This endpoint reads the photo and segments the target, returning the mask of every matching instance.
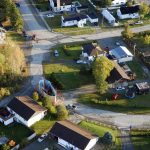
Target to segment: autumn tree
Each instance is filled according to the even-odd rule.
[[[144,44],[148,45],[149,43],[150,45],[150,35],[146,35],[144,38]]]
[[[150,10],[149,6],[145,3],[141,3],[140,8],[140,14],[141,18],[144,18],[148,13],[149,15]]]
[[[33,92],[32,98],[37,101],[39,100],[39,96],[38,92],[34,91],[36,92]]]
[[[133,36],[132,30],[130,28],[128,24],[125,24],[124,32],[123,30],[122,32],[122,36],[127,39],[131,39]]]
[[[109,76],[111,71],[114,67],[114,65],[112,61],[107,58],[103,56],[104,57],[100,57],[96,58],[96,59],[93,64],[93,73],[95,80],[97,89],[100,94],[102,94],[106,92],[108,88],[108,84],[106,80],[108,76]]]
[[[63,105],[58,105],[57,107],[56,105],[57,115],[57,119],[60,120],[66,119],[68,116],[68,112],[65,106]]]

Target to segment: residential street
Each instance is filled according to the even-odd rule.
[[[68,36],[61,34],[49,32],[46,28],[42,21],[40,17],[34,10],[30,5],[27,0],[21,0],[20,4],[21,4],[20,10],[21,10],[22,15],[25,22],[25,28],[27,31],[29,35],[31,35],[36,34],[36,35],[38,39],[38,43],[34,42],[32,43],[33,45],[30,56],[31,59],[30,64],[31,86],[29,89],[29,83],[27,91],[29,90],[31,91],[37,83],[43,76],[43,72],[42,63],[45,60],[49,60],[49,51],[51,47],[59,43],[64,43],[82,41],[98,39],[103,39],[120,36],[121,34],[122,29],[112,30],[106,32],[102,32],[97,34],[87,35],[72,36]],[[119,113],[115,113],[113,112],[96,109],[86,106],[80,104],[77,109],[77,112],[83,115],[100,121],[103,120],[106,122],[119,126],[124,127],[128,126],[137,127],[141,127],[150,128],[150,115],[130,115]],[[78,90],[70,92],[64,96],[66,104],[69,101],[75,102],[76,98],[78,94],[83,92],[84,93],[89,92],[85,89],[82,89],[82,92],[77,89]],[[146,26],[135,28],[133,30],[134,32],[145,31],[143,30],[148,30],[150,29],[150,25],[144,25]],[[27,94],[27,92],[20,92],[20,96],[22,94]],[[93,90],[93,86],[91,89]],[[38,22],[37,20],[38,17]]]

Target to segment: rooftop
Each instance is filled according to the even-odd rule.
[[[150,87],[148,83],[146,82],[142,82],[140,83],[136,83],[137,88],[140,90],[149,89]]]
[[[120,10],[122,14],[131,14],[139,12],[140,9],[139,5],[135,5],[137,6],[125,7],[121,7]]]
[[[82,14],[73,14],[75,15],[71,15],[64,17],[66,16],[63,16],[64,18],[63,22],[71,21],[75,20],[79,21],[83,19],[86,19],[88,17],[86,15]]]

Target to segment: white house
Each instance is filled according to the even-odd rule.
[[[49,0],[50,4],[51,7],[54,12],[69,11],[70,11],[75,7],[73,3],[72,4],[72,0]]]
[[[103,11],[102,9],[102,14],[103,16],[108,22],[110,24],[113,26],[118,26],[119,25],[114,17],[108,10],[104,9]]]
[[[95,146],[98,140],[98,137],[94,135],[93,136],[90,132],[83,129],[77,125],[70,122],[70,121],[65,120],[63,121],[56,122],[50,131],[50,134],[54,137],[58,139],[58,144],[65,148],[65,149],[80,150],[89,150]]]
[[[1,108],[0,109],[0,122],[4,124],[5,126],[11,124],[13,121],[13,117],[14,115],[10,113],[7,109],[8,108],[3,108],[5,107]]]
[[[135,5],[137,6],[125,7],[121,7],[121,8],[117,10],[117,14],[120,20],[121,19],[126,19],[133,18],[131,19],[135,18],[139,18],[139,9],[140,11],[139,5]]]
[[[86,25],[87,20],[87,16],[82,14],[76,14],[74,15],[70,15],[66,17],[62,16],[61,19],[61,25],[62,27],[65,26],[63,27],[72,26],[84,27],[85,23]]]
[[[119,63],[130,61],[134,60],[133,59],[133,55],[127,48],[123,46],[120,46],[116,48],[109,51],[109,54],[113,56],[113,58],[115,58],[118,62]]]
[[[11,114],[14,114],[14,120],[25,125],[29,127],[35,123],[36,122],[42,119],[46,115],[47,111],[46,109],[41,106],[35,101],[29,97],[27,96],[16,96],[18,97],[14,97],[7,106],[7,108]]]
[[[88,21],[90,21],[90,23],[97,23],[98,25],[98,16],[93,13],[89,13],[88,15],[87,13]]]
[[[124,5],[127,1],[128,0],[112,0],[112,4],[110,5],[115,6]]]
[[[106,54],[99,46],[95,46],[92,42],[91,44],[87,44],[83,45],[83,48],[81,56],[85,59],[91,61],[93,61],[96,56],[100,57],[101,56],[106,56]]]

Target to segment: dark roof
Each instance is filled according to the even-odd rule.
[[[79,21],[83,19],[86,19],[88,17],[86,15],[80,14],[76,14],[74,15],[70,15],[66,17],[65,16],[63,22],[75,20]]]
[[[66,5],[71,5],[73,1],[74,0],[60,0],[60,4],[61,6]],[[55,8],[56,6],[57,8],[57,0],[53,0]]]
[[[135,5],[137,6],[125,7],[121,7],[120,10],[122,14],[131,14],[139,12],[140,9],[139,5]]]
[[[70,122],[66,120],[62,121],[60,121],[55,123],[50,132],[51,134],[60,138],[66,141],[82,150],[86,148],[86,147],[90,141],[92,139],[97,138],[97,136],[93,136],[90,132],[84,129],[83,129],[77,125]]]
[[[123,68],[120,67],[119,64],[114,61],[114,62],[115,67],[113,69],[110,73],[110,75],[107,79],[108,83],[113,83],[122,79],[129,80],[130,80],[130,77],[127,75],[123,69]]]
[[[27,96],[16,96],[18,97],[14,97],[10,102],[8,105],[8,107],[18,114],[20,116],[26,120],[28,120],[36,113],[40,113],[42,111],[46,111],[46,109],[41,106],[35,101],[29,97]]]
[[[88,9],[88,6],[84,5],[76,7],[78,10],[87,9]]]
[[[90,14],[86,14],[92,19],[95,19],[99,17],[97,15],[93,13],[88,13]]]
[[[104,54],[105,52],[98,46],[94,46],[93,43],[89,43],[91,44],[87,44],[83,45],[83,53],[86,53],[90,56],[96,56],[98,54]]]

